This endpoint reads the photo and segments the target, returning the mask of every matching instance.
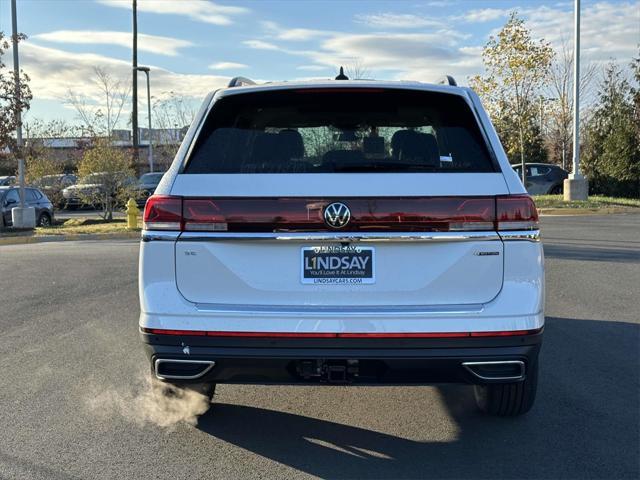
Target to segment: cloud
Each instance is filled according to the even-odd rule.
[[[232,62],[220,62],[213,64],[209,65],[208,69],[217,70],[240,69],[244,69],[249,67],[248,65],[240,63]]]
[[[58,43],[79,44],[93,44],[116,45],[131,49],[132,39],[130,32],[105,31],[71,30],[59,30],[50,32],[33,35],[31,39],[41,40]],[[138,48],[139,50],[161,55],[174,56],[178,55],[179,49],[192,46],[193,42],[174,38],[161,36],[142,34],[138,33]]]
[[[456,53],[450,48],[452,40],[429,34],[387,34],[383,35],[373,34],[362,34],[360,35],[343,35],[332,38],[322,43],[324,49],[349,57],[355,57],[365,59],[369,57],[376,59],[377,63],[383,62],[392,65],[396,68],[401,67],[404,61],[408,59],[452,59]]]
[[[93,81],[95,67],[100,67],[109,72],[112,77],[121,79],[126,82],[131,79],[131,66],[130,62],[92,53],[79,53],[41,46],[26,40],[20,47],[21,67],[31,76],[30,86],[36,100],[52,100],[63,102],[70,90],[80,96],[87,96],[94,105],[100,105],[105,101]],[[166,69],[151,65],[151,93],[154,98],[164,98],[172,92],[200,101],[211,91],[227,85],[230,76],[186,74],[177,73]],[[129,111],[122,113],[121,119],[129,118]],[[141,103],[145,99],[141,95]]]
[[[187,16],[193,20],[218,25],[229,25],[233,23],[232,16],[248,13],[250,10],[244,7],[221,5],[205,0],[168,0],[164,1],[152,0],[138,0],[137,5],[138,12],[146,12],[159,14],[180,15]],[[113,7],[131,9],[131,2],[122,0],[98,0],[99,3]]]
[[[274,38],[282,40],[295,41],[306,41],[322,37],[334,35],[336,32],[326,30],[322,30],[302,28],[291,28],[289,29],[281,27],[278,23],[271,21],[263,21],[261,23],[270,38]]]
[[[583,7],[581,18],[581,57],[584,62],[606,63],[613,58],[627,65],[633,57],[637,55],[640,36],[640,1],[633,2],[615,3],[602,2]],[[573,10],[554,8],[544,6],[539,8],[522,10],[522,14],[526,21],[526,26],[531,29],[534,37],[543,38],[551,43],[554,48],[559,49],[564,41],[569,49],[573,49]]]
[[[266,42],[261,40],[247,40],[242,42],[246,46],[253,49],[266,50],[279,50],[281,48],[271,43]]]
[[[300,65],[302,66],[298,66],[295,68],[299,70],[310,71],[324,71],[328,70],[328,67],[324,65]]]
[[[360,14],[355,17],[356,22],[364,24],[370,27],[378,28],[403,29],[430,27],[441,27],[445,24],[442,21],[431,18],[410,14],[380,13],[376,14]]]
[[[481,9],[472,10],[468,12],[462,17],[466,22],[473,23],[483,23],[492,21],[500,19],[505,17],[509,15],[510,10],[506,9],[487,8]]]
[[[459,45],[456,36],[442,36],[438,34],[423,34],[400,33],[396,34],[339,34],[322,42],[317,50],[283,51],[287,53],[308,57],[314,65],[298,67],[303,70],[322,65],[334,69],[341,65],[349,66],[357,61],[374,77],[379,76],[388,78],[425,81],[436,81],[446,74],[455,75],[460,81],[482,69],[482,60],[477,51]]]

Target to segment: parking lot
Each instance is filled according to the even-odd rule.
[[[153,403],[145,389],[147,365],[138,337],[137,242],[64,242],[0,247],[0,275],[3,287],[0,346],[0,423],[3,432],[0,447],[0,478],[307,478],[640,478],[640,238],[640,215],[613,215],[609,216],[543,217],[542,224],[547,270],[547,315],[537,403],[528,415],[514,419],[484,417],[475,410],[471,388],[464,386],[393,387],[303,387],[219,386],[214,406],[193,425],[180,420],[186,413]]]

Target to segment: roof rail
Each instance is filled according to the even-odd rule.
[[[457,86],[457,83],[455,79],[450,75],[445,75],[443,79],[440,80],[439,84],[447,85],[452,86]]]
[[[256,85],[256,83],[250,79],[240,76],[238,76],[231,79],[228,85],[229,88],[234,87],[252,85]]]

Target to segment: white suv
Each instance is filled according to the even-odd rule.
[[[194,388],[211,395],[217,383],[397,384],[466,383],[474,385],[479,408],[494,415],[516,415],[528,412],[534,401],[544,316],[544,268],[536,208],[508,161],[494,129],[476,94],[449,78],[444,84],[340,80],[255,84],[241,77],[206,98],[174,161],[145,208],[139,268],[140,329],[155,377],[179,388]]]

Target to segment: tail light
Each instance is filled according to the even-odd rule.
[[[179,231],[183,229],[182,220],[182,198],[168,196],[154,195],[149,197],[146,203],[143,218],[144,230],[174,230]]]
[[[534,204],[530,197],[524,195],[493,197],[437,197],[340,199],[351,209],[351,221],[339,230],[328,227],[324,220],[324,209],[333,199],[277,198],[189,198],[153,195],[147,200],[144,215],[144,228],[148,230],[258,232],[291,231],[394,232],[524,230],[535,229],[538,225],[538,215]]]
[[[538,212],[532,199],[527,195],[514,195],[510,196],[497,197],[496,206],[496,229],[500,231],[509,230],[532,230],[538,228]]]

